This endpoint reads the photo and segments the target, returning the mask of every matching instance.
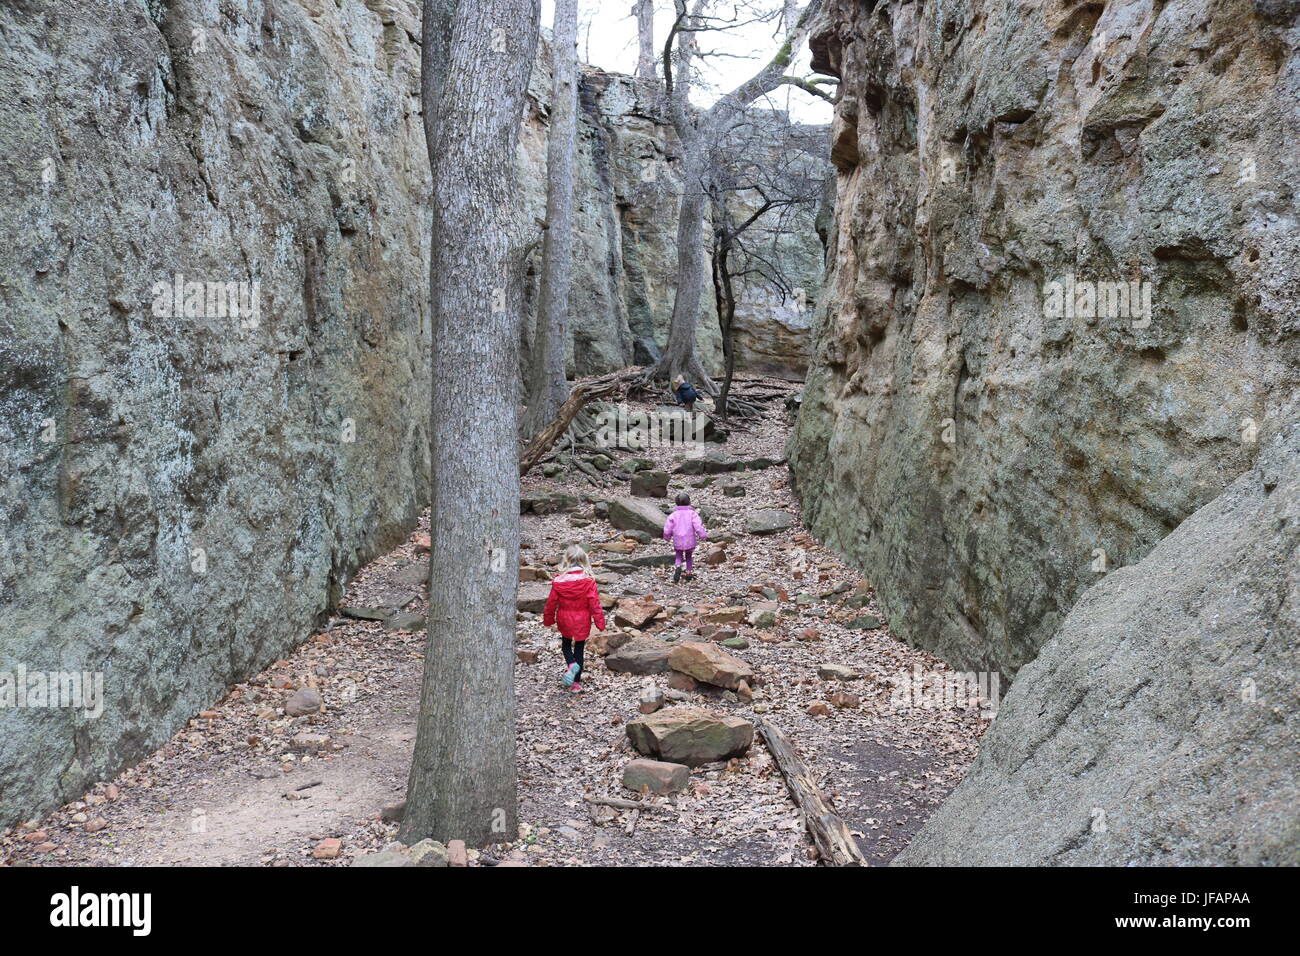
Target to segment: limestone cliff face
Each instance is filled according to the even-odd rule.
[[[306,636],[359,563],[401,541],[428,497],[427,159],[418,101],[418,4],[324,0],[73,4],[25,0],[0,7],[4,68],[0,73],[0,218],[9,244],[0,261],[0,796],[0,825],[70,798],[162,743],[232,681],[261,668]],[[29,683],[72,671],[102,675],[103,713],[43,705],[13,686],[24,670]],[[226,282],[247,311],[232,317]]]
[[[0,825],[72,797],[163,743],[228,684],[258,670],[308,635],[358,565],[402,539],[428,498],[429,177],[419,101],[418,0],[166,0],[82,5],[23,0],[0,8],[0,219],[10,244],[0,268]],[[574,370],[580,375],[649,360],[671,312],[675,270],[676,158],[668,128],[629,78],[587,69],[582,79]],[[545,109],[551,82],[542,51],[520,148],[526,216],[545,214]],[[103,714],[36,704],[15,682],[47,682],[74,671],[103,678]],[[743,300],[738,333],[770,350],[766,310],[756,294]],[[799,375],[806,336],[792,333],[763,362]],[[821,246],[812,228],[797,255],[811,302],[821,267]],[[712,365],[720,360],[711,300],[702,306],[699,345]]]
[[[1164,540],[1141,562],[1107,575],[1079,601],[1039,656],[1022,670],[981,744],[981,752],[966,778],[895,862],[906,865],[1300,865],[1300,833],[1294,811],[1300,796],[1300,717],[1293,705],[1300,691],[1300,424],[1295,424],[1264,447],[1254,466]]]
[[[962,666],[1013,673],[1034,657],[1082,592],[1112,569],[1133,563],[1252,463],[1260,447],[1279,431],[1300,379],[1300,243],[1294,190],[1300,168],[1300,67],[1295,4],[1217,0],[1179,3],[883,2],[832,0],[812,39],[816,64],[843,79],[832,136],[838,198],[809,381],[791,451],[806,516],[815,531],[862,566],[878,589],[896,632]]]
[[[653,87],[631,77],[584,66],[580,74],[578,150],[575,183],[575,263],[570,305],[569,375],[582,376],[653,361],[665,341],[676,288],[677,257],[676,224],[682,188],[679,142]],[[816,301],[824,264],[823,249],[814,225],[815,208],[796,213],[776,254],[795,287],[804,289],[803,304],[762,282],[739,282],[735,328],[738,369],[801,378],[806,370],[812,304]],[[525,118],[520,149],[520,176],[527,221],[546,218],[546,150],[551,83],[548,44],[542,43],[530,86],[530,107]],[[697,326],[697,349],[706,368],[722,368],[721,338],[712,292],[705,292]],[[534,299],[524,337],[523,362],[527,359],[536,306]],[[772,122],[789,122],[782,114],[773,114]],[[697,253],[708,260],[707,245]]]

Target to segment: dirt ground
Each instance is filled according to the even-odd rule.
[[[342,865],[395,839],[397,824],[380,816],[404,794],[419,701],[424,635],[340,614],[293,653],[216,701],[154,755],[49,816],[0,833],[0,863],[11,865]],[[652,599],[667,610],[647,632],[659,637],[694,636],[700,614],[711,608],[767,600],[756,588],[787,592],[774,627],[737,627],[750,646],[735,652],[760,675],[752,702],[702,684],[689,703],[740,716],[761,715],[782,729],[810,766],[873,864],[884,864],[899,852],[968,768],[988,721],[973,706],[928,708],[891,704],[892,677],[906,670],[943,671],[942,662],[895,639],[867,587],[861,608],[845,605],[863,578],[813,541],[798,523],[799,509],[784,465],[733,474],[746,492],[733,497],[695,477],[673,474],[669,495],[684,489],[707,515],[711,538],[732,536],[720,566],[697,564],[695,580],[673,585],[670,568],[650,567],[612,576],[603,562],[669,551],[661,540],[618,555],[593,546],[623,539],[586,500],[574,512],[522,516],[523,563],[544,568],[570,540],[590,544],[603,595]],[[801,817],[770,755],[758,739],[745,757],[695,769],[688,790],[669,797],[640,797],[620,788],[622,768],[635,755],[625,735],[646,677],[613,673],[589,650],[584,695],[567,695],[559,679],[564,667],[556,632],[543,628],[538,615],[520,612],[518,647],[538,652],[538,661],[516,667],[521,839],[471,854],[471,866],[509,859],[534,865],[814,865]],[[427,562],[416,546],[417,535],[364,568],[349,586],[345,607],[401,603],[403,613],[424,613]],[[741,383],[740,393],[775,395],[766,419],[715,448],[740,457],[782,457],[790,421],[780,399],[794,386],[756,379]],[[537,470],[523,481],[525,494],[548,490],[594,500],[627,495],[627,485],[602,490],[573,468],[548,479]],[[780,508],[797,518],[791,529],[762,537],[745,533],[745,518],[759,508]],[[324,705],[319,713],[294,718],[283,713],[287,697],[304,686],[318,690]],[[635,811],[593,806],[587,795],[639,799],[657,808]],[[850,683],[821,680],[816,667],[826,663],[851,666],[864,676]],[[670,472],[683,456],[679,447],[637,452]],[[879,617],[884,626],[868,631],[844,626],[865,613]],[[857,707],[830,703],[836,691],[858,696]],[[337,856],[317,859],[327,840],[339,840]],[[818,701],[827,706],[820,717],[807,712]],[[811,628],[819,639],[798,639]]]

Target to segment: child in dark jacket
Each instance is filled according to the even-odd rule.
[[[566,569],[554,579],[544,610],[543,623],[545,627],[558,626],[562,639],[562,648],[566,664],[563,682],[574,695],[583,691],[580,680],[583,670],[584,649],[593,621],[598,630],[604,631],[606,624],[589,558],[585,551],[577,545],[571,545],[564,553],[561,567]]]
[[[685,406],[687,411],[693,413],[694,403],[702,397],[699,393],[684,377],[679,375],[674,382],[674,393],[677,403]]]

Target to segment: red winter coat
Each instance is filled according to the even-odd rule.
[[[543,622],[548,628],[557,622],[562,636],[579,641],[587,639],[593,620],[599,630],[605,630],[605,620],[598,594],[596,582],[582,570],[573,569],[555,578],[544,611]]]

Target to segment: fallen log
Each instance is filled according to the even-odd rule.
[[[868,862],[858,847],[846,825],[817,785],[807,765],[794,749],[783,733],[771,723],[758,717],[755,724],[784,778],[793,799],[802,811],[806,827],[823,861],[834,866],[869,866]]]
[[[639,367],[631,367],[577,383],[569,394],[556,417],[544,427],[529,441],[520,458],[520,477],[524,476],[541,461],[550,449],[565,433],[576,416],[589,402],[623,393],[631,382],[642,372]]]

